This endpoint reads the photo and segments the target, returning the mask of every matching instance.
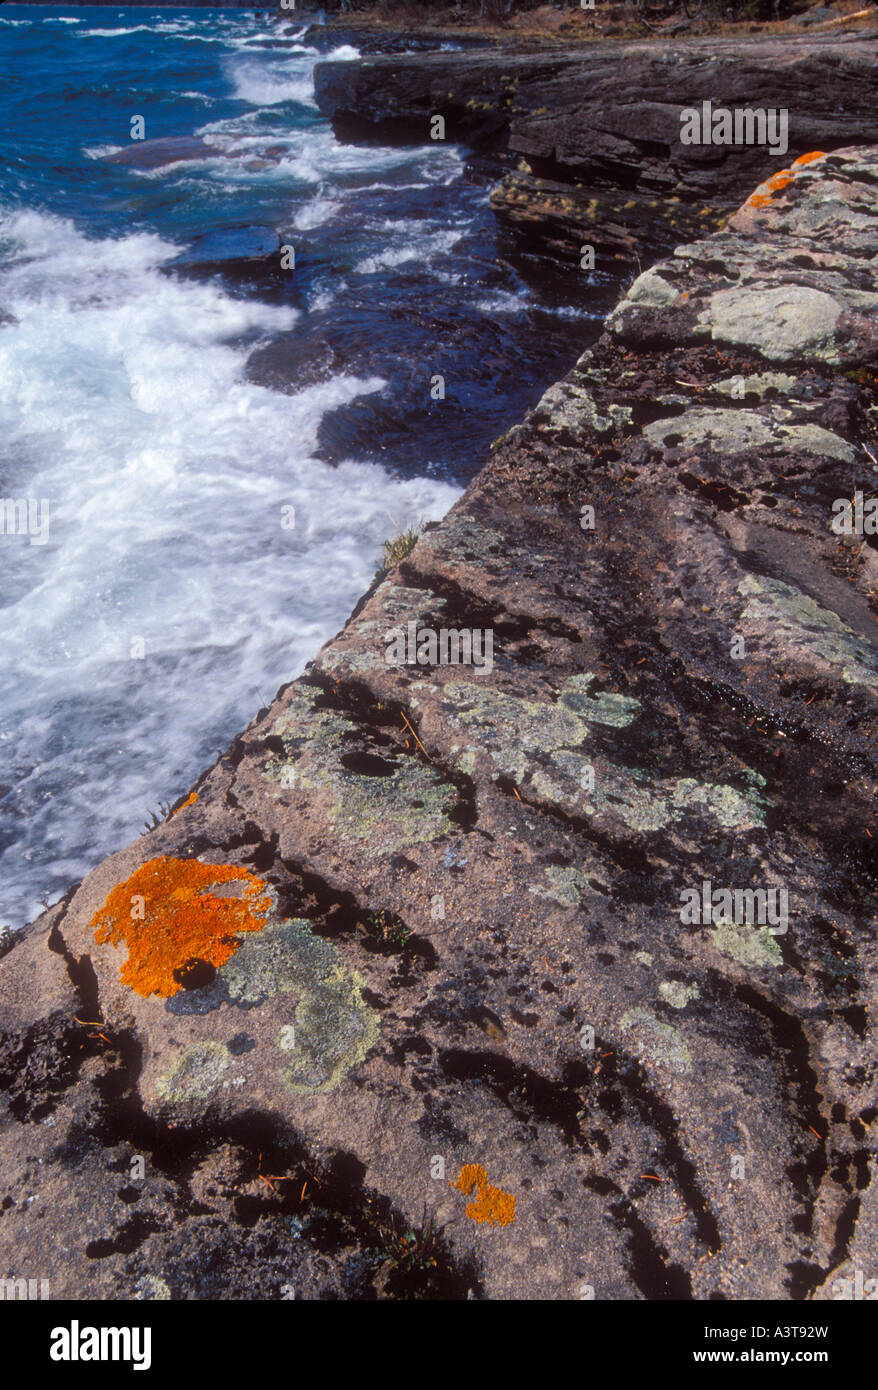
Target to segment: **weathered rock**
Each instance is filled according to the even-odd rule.
[[[0,1145],[0,1274],[38,1269],[58,1296],[167,1297],[375,1296],[577,1297],[588,1284],[599,1299],[825,1297],[874,1253],[875,998],[878,835],[869,830],[877,783],[876,538],[833,534],[832,500],[876,488],[875,238],[878,233],[878,152],[858,148],[811,163],[709,240],[686,246],[633,285],[600,341],[502,442],[461,500],[370,593],[301,679],[283,688],[163,824],[100,866],[0,960],[0,1067],[7,1089]],[[491,665],[388,665],[388,635],[416,628],[493,631]],[[786,891],[789,920],[684,916],[680,904],[704,886]],[[783,313],[768,324],[718,296],[754,289]]]
[[[763,145],[688,145],[681,143],[681,112],[710,100],[715,107],[788,111],[789,147],[782,159],[878,140],[878,40],[867,36],[840,36],[819,44],[802,37],[745,39],[676,39],[663,43],[610,41],[533,53],[492,52],[373,57],[358,63],[323,62],[314,70],[317,101],[344,139],[429,141],[432,115],[446,118],[445,139],[505,151],[519,162],[495,187],[491,202],[499,216],[551,254],[578,261],[582,244],[590,244],[606,259],[631,261],[717,227],[759,181],[777,170],[781,158]]]

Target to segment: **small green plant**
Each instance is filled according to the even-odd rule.
[[[412,551],[423,528],[423,524],[420,520],[400,532],[393,538],[385,540],[382,544],[382,561],[375,573],[373,584],[381,582],[388,572],[408,556]]]
[[[386,572],[398,564],[411,553],[420,533],[421,527],[419,523],[409,527],[394,538],[383,542],[383,567]]]
[[[435,1220],[432,1215],[417,1231],[409,1227],[403,1235],[394,1234],[388,1243],[387,1258],[392,1272],[409,1274],[417,1270],[425,1271],[436,1266],[438,1232],[435,1226]]]
[[[399,917],[385,909],[380,911],[368,913],[364,920],[364,925],[368,935],[381,944],[400,948],[404,947],[411,933]]]
[[[425,1212],[421,1225],[417,1228],[409,1227],[402,1234],[389,1222],[376,1223],[372,1231],[376,1242],[371,1258],[371,1263],[379,1267],[384,1273],[386,1284],[391,1287],[402,1278],[427,1276],[437,1268],[440,1251],[439,1239],[441,1233],[432,1214],[428,1220]]]

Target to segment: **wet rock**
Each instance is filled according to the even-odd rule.
[[[194,239],[191,245],[163,267],[165,273],[198,278],[221,274],[227,281],[255,283],[261,286],[287,290],[291,297],[296,298],[295,290],[289,287],[289,273],[282,268],[280,239],[277,232],[271,228],[249,225],[212,231]]]
[[[168,137],[149,140],[133,141],[131,145],[105,157],[105,162],[136,168],[153,169],[179,162],[213,157],[219,152],[199,136]]]

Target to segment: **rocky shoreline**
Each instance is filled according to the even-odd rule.
[[[878,678],[876,536],[832,531],[835,502],[874,492],[878,452],[878,153],[854,148],[803,161],[752,195],[721,232],[686,245],[633,282],[596,345],[498,445],[462,499],[369,594],[300,680],[285,686],[161,824],[111,859],[15,939],[0,963],[0,1275],[49,1278],[52,1298],[371,1298],[821,1299],[873,1258],[876,1229],[874,1032],[878,834],[870,829],[877,777],[874,713]],[[491,666],[388,665],[388,633],[490,630]],[[682,914],[681,899],[726,887],[787,893],[784,928]]]
[[[498,50],[369,56],[357,63],[325,62],[315,69],[315,95],[341,139],[428,142],[433,116],[444,118],[445,138],[493,154],[503,161],[491,199],[498,217],[544,255],[578,263],[583,243],[594,246],[598,264],[606,268],[648,261],[658,249],[669,253],[681,240],[719,228],[757,183],[805,152],[878,142],[878,39],[863,34],[813,40],[806,37],[679,39],[667,41],[611,41],[531,52]],[[682,145],[680,112],[708,101],[716,108],[745,107],[788,111],[788,148],[781,157],[759,144]]]

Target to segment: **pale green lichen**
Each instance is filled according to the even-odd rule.
[[[529,888],[530,893],[556,902],[563,906],[578,907],[586,894],[588,887],[587,881],[583,873],[574,867],[551,865],[544,870],[549,886],[534,885]]]
[[[353,1066],[363,1060],[379,1038],[379,1016],[362,1001],[363,979],[356,973],[348,970],[333,943],[314,935],[306,919],[293,919],[269,925],[257,936],[250,936],[221,973],[231,1001],[251,1007],[281,993],[294,992],[298,996],[293,1025],[285,1025],[278,1035],[277,1048],[289,1060],[280,1076],[295,1093],[330,1092]]]
[[[141,1276],[135,1285],[133,1293],[133,1298],[138,1301],[170,1301],[172,1296],[170,1287],[166,1281],[158,1276],[149,1274]]]
[[[762,398],[770,392],[786,395],[792,394],[798,384],[797,379],[788,373],[768,372],[746,375],[740,375],[719,380],[712,384],[708,384],[707,389],[709,393],[727,397],[742,397],[756,395]]]
[[[612,403],[607,404],[601,413],[590,390],[567,378],[549,388],[538,403],[534,413],[542,429],[557,430],[581,429],[586,427],[598,434],[607,434],[629,423],[632,417],[632,408]],[[548,413],[548,420],[543,422],[540,417]]]
[[[686,1041],[675,1027],[660,1020],[645,1008],[636,1008],[626,1012],[619,1021],[623,1032],[632,1034],[629,1043],[631,1051],[643,1061],[651,1062],[661,1066],[667,1066],[679,1074],[689,1073],[692,1069],[692,1057]]]
[[[401,752],[394,755],[395,767],[385,776],[366,776],[345,768],[340,759],[350,747],[345,738],[358,727],[352,721],[332,711],[313,708],[319,692],[299,685],[290,693],[287,708],[274,725],[271,732],[282,739],[287,757],[268,760],[263,770],[266,780],[283,788],[323,793],[326,816],[342,839],[362,847],[369,856],[389,855],[416,844],[430,842],[450,832],[450,816],[457,803],[457,789],[431,768]]]
[[[596,723],[623,729],[631,724],[642,706],[637,699],[616,693],[598,692],[595,696],[588,693],[596,677],[591,673],[583,673],[567,679],[558,696],[558,705],[570,710],[589,723]]]
[[[743,964],[757,966],[775,967],[783,964],[783,956],[776,936],[771,933],[767,927],[756,928],[748,925],[738,925],[726,918],[720,918],[710,932],[711,939],[718,950]]]
[[[777,412],[761,413],[754,410],[716,407],[712,408],[694,408],[676,416],[651,422],[643,428],[643,436],[654,444],[664,447],[671,443],[699,451],[708,446],[714,453],[736,453],[766,448],[770,446],[790,448],[819,457],[853,462],[855,453],[851,445],[837,434],[813,424],[788,425],[782,422]]]
[[[764,802],[756,789],[743,793],[723,784],[699,783],[693,778],[648,781],[645,773],[637,769],[607,769],[596,784],[594,791],[586,799],[585,809],[592,814],[602,811],[614,811],[633,829],[645,831],[658,830],[679,819],[687,812],[695,812],[713,820],[725,829],[752,829],[764,825]]]
[[[774,286],[767,283],[750,283],[715,292],[699,316],[697,331],[710,334],[714,341],[755,349],[767,360],[775,362],[794,362],[820,360],[832,363],[840,362],[835,332],[844,307],[838,300],[823,291],[797,284]]]
[[[427,534],[426,543],[431,546],[441,545],[443,555],[458,561],[468,561],[474,558],[490,558],[491,564],[503,570],[510,566],[509,548],[506,537],[497,531],[483,526],[471,515],[463,513],[452,513],[444,519],[436,532]]]
[[[659,992],[664,1000],[675,1009],[681,1010],[691,1001],[700,997],[700,991],[697,986],[684,984],[678,981],[669,980],[659,983]]]
[[[647,832],[661,830],[674,819],[661,783],[652,781],[640,769],[618,768],[605,768],[596,781],[593,791],[584,795],[583,808],[588,815],[612,813],[622,819],[631,829]]]
[[[678,781],[671,797],[671,803],[674,808],[687,810],[698,809],[709,815],[725,828],[733,829],[754,828],[764,824],[763,801],[757,790],[742,793],[731,787],[720,784],[700,784],[689,777]]]
[[[630,287],[624,300],[619,307],[620,311],[627,304],[633,303],[645,307],[665,307],[676,303],[679,298],[680,291],[660,274],[654,266],[640,274]]]
[[[874,648],[854,632],[836,613],[822,607],[800,590],[781,581],[749,575],[738,585],[738,593],[748,599],[738,624],[746,631],[748,626],[764,634],[771,633],[772,646],[785,645],[795,654],[802,653],[840,667],[842,681],[878,688],[878,659]]]
[[[525,779],[540,798],[569,812],[616,815],[635,831],[656,831],[694,811],[728,829],[756,828],[764,824],[764,800],[756,785],[743,792],[721,784],[699,783],[693,778],[657,779],[643,770],[626,766],[606,767],[598,772],[579,750],[594,724],[623,729],[632,723],[641,707],[637,699],[613,693],[589,693],[595,677],[585,672],[566,681],[554,702],[515,697],[475,683],[454,682],[445,686],[443,706],[452,727],[466,729],[493,763],[495,777],[506,776],[523,786]]]
[[[655,958],[651,953],[640,950],[634,953],[634,960],[645,967],[651,967]]]
[[[184,1047],[167,1072],[159,1078],[156,1084],[157,1094],[163,1099],[175,1102],[204,1099],[219,1085],[232,1059],[225,1045],[217,1041],[206,1041]]]

